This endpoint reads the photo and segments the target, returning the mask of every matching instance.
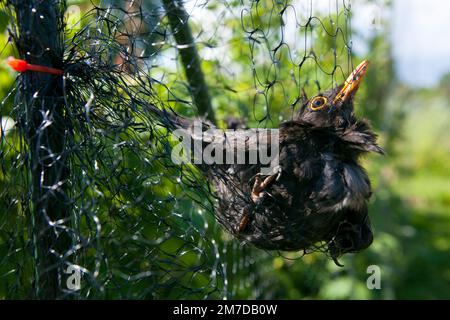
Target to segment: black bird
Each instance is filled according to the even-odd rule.
[[[368,61],[363,61],[352,73],[343,84],[331,90],[321,93],[310,99],[305,98],[300,108],[291,121],[282,122],[279,127],[279,171],[269,176],[260,176],[261,164],[207,165],[199,165],[215,187],[218,201],[216,216],[219,222],[230,232],[240,239],[263,249],[272,250],[305,250],[323,249],[339,264],[337,259],[342,253],[355,252],[367,248],[372,242],[373,238],[367,205],[371,192],[370,180],[358,161],[362,155],[369,152],[384,153],[376,142],[376,135],[371,130],[367,120],[357,119],[353,109],[353,98],[367,69]],[[228,143],[238,138],[239,132],[221,139],[220,134],[198,135],[191,132],[192,141],[201,140],[203,149],[212,143]],[[190,128],[193,120],[178,118],[170,118],[175,127]],[[252,148],[247,141],[236,145],[248,154]],[[204,129],[212,127],[209,123],[203,122]]]

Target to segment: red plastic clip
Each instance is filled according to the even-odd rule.
[[[17,59],[13,57],[8,57],[7,62],[12,69],[19,72],[24,72],[29,70],[32,71],[40,72],[58,75],[63,75],[64,71],[59,69],[38,65],[30,64],[26,62],[27,61],[21,59]]]

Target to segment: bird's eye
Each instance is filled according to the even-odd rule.
[[[327,98],[320,96],[316,97],[310,102],[310,109],[313,110],[319,110],[323,108],[326,104],[327,102]]]

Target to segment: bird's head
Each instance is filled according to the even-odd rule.
[[[369,61],[365,60],[359,64],[343,84],[325,92],[318,94],[310,99],[305,98],[302,106],[296,115],[295,120],[314,125],[316,127],[329,127],[344,128],[350,126],[356,122],[356,119],[353,110],[353,99],[366,72]]]

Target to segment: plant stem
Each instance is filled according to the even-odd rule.
[[[27,71],[20,76],[16,101],[25,111],[21,123],[28,147],[28,167],[31,179],[31,233],[36,261],[33,297],[41,299],[54,299],[62,296],[65,284],[62,278],[64,274],[64,262],[61,257],[70,249],[70,238],[63,226],[70,219],[71,205],[67,195],[69,176],[69,169],[67,165],[68,145],[71,140],[70,120],[66,116],[63,94],[63,77],[42,73]],[[32,64],[61,68],[63,53],[62,28],[62,16],[64,12],[65,2],[58,0],[43,1],[39,0],[10,1],[15,10],[17,19],[17,31],[14,38],[21,58]]]
[[[188,22],[189,17],[180,0],[162,0],[174,37],[178,47],[187,80],[189,84],[194,103],[196,106],[200,115],[205,117],[213,123],[215,123],[215,117],[211,102],[211,100],[202,70],[200,60]]]

